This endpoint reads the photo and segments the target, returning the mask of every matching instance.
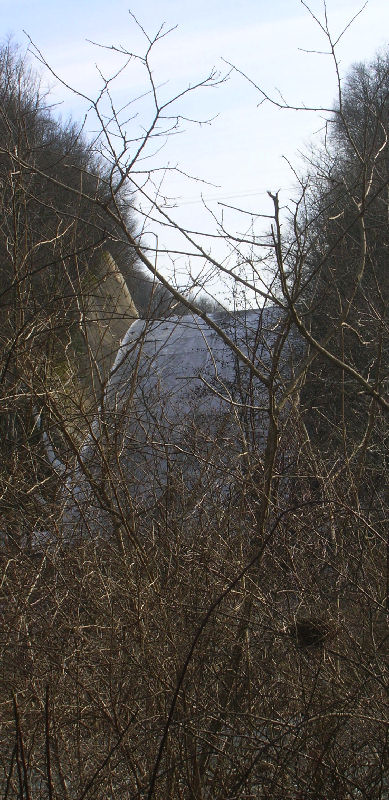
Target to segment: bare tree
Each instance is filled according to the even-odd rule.
[[[221,78],[214,73],[168,100],[162,99],[151,68],[151,54],[165,34],[162,28],[154,39],[146,36],[146,53],[140,57],[120,47],[124,70],[136,59],[146,70],[151,108],[143,137],[131,136],[126,110],[114,109],[114,76],[104,80],[97,99],[85,98],[101,127],[92,147],[105,162],[96,186],[96,171],[87,163],[77,186],[30,159],[28,153],[3,148],[9,167],[3,223],[13,229],[14,301],[7,306],[2,332],[7,342],[3,364],[3,401],[6,412],[27,399],[32,411],[20,446],[6,462],[1,492],[8,507],[4,527],[12,532],[2,548],[2,785],[4,797],[119,798],[348,798],[385,799],[388,793],[387,674],[389,552],[386,529],[387,506],[383,490],[387,406],[387,325],[382,276],[387,224],[387,61],[353,74],[345,93],[339,76],[339,99],[327,122],[334,127],[308,177],[301,178],[301,193],[285,222],[278,194],[271,192],[272,216],[268,233],[239,235],[216,217],[214,235],[235,257],[227,263],[212,256],[201,235],[178,225],[164,201],[159,165],[150,169],[155,146],[180,125],[179,103],[187,92],[216,87]],[[119,272],[106,254],[107,271],[96,266],[91,287],[69,267],[57,301],[43,310],[30,305],[34,267],[27,256],[51,243],[24,237],[31,179],[60,188],[87,210],[95,248],[105,217],[116,246],[129,247],[150,274],[152,319],[138,319]],[[172,259],[182,252],[208,275],[218,272],[245,294],[251,309],[210,312],[158,267],[161,252],[149,243],[162,225],[176,229],[178,243]],[[67,212],[50,200],[50,216],[56,210],[53,251],[66,241],[76,265],[83,234],[66,231]],[[31,343],[48,342],[66,318],[67,285],[72,285],[70,325],[60,339],[63,364]],[[161,285],[186,316],[167,317],[154,308]],[[336,46],[325,18],[316,20],[327,39],[337,74]],[[131,322],[109,374],[107,367],[127,318]],[[137,231],[127,220],[129,203],[141,221]],[[367,106],[364,114],[351,95],[360,88]],[[46,258],[41,282],[49,296],[49,265]],[[76,359],[75,329],[83,352]],[[112,307],[111,287],[121,285]],[[86,385],[90,404],[82,402]]]

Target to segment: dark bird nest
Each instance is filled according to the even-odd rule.
[[[323,619],[322,617],[300,617],[295,620],[294,624],[288,628],[288,633],[294,640],[299,648],[316,648],[321,646],[335,635],[335,627],[332,621]]]

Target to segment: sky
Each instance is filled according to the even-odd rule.
[[[172,112],[204,123],[183,122],[181,131],[164,142],[160,152],[150,151],[142,167],[158,167],[158,180],[164,175],[163,194],[169,198],[169,213],[182,225],[212,231],[210,212],[204,210],[203,200],[212,214],[220,214],[224,204],[242,207],[245,213],[238,215],[224,207],[225,223],[242,232],[253,216],[272,212],[267,190],[280,191],[285,205],[293,194],[296,181],[288,162],[299,170],[304,169],[299,152],[320,144],[326,112],[288,111],[260,102],[262,97],[256,85],[277,99],[281,96],[291,105],[331,109],[337,89],[333,59],[321,51],[328,51],[328,42],[311,14],[324,22],[323,0],[310,0],[309,9],[299,0],[159,0],[67,0],[66,5],[44,0],[0,0],[2,37],[12,36],[23,50],[32,49],[28,36],[60,78],[86,96],[95,97],[101,85],[101,74],[108,78],[125,60],[109,48],[112,44],[132,53],[145,54],[146,40],[129,9],[152,39],[164,22],[165,30],[174,29],[152,50],[151,65],[160,97],[165,100],[204,79],[214,68],[222,78],[235,66],[228,79],[216,87],[193,92],[172,106]],[[341,38],[337,48],[341,77],[354,62],[372,59],[377,51],[386,49],[389,43],[389,0],[370,0]],[[116,107],[128,105],[126,130],[130,138],[138,139],[151,117],[150,96],[133,102],[148,89],[145,72],[134,58],[111,86]],[[80,96],[70,93],[43,69],[42,83],[50,87],[58,114],[80,120],[89,106]],[[327,17],[334,40],[364,5],[353,0],[327,0]],[[170,232],[152,226],[161,249],[181,247]],[[221,245],[209,240],[218,258],[226,257]],[[96,122],[90,115],[85,126],[90,135],[96,128]],[[174,167],[206,182],[195,181],[173,171]],[[162,252],[159,263],[166,271],[170,262]],[[189,264],[182,258],[176,270],[183,272]]]

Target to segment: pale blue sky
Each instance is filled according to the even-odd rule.
[[[106,45],[119,44],[141,53],[144,46],[139,32],[128,14],[129,7],[150,34],[155,33],[161,23],[178,27],[159,46],[152,63],[165,96],[206,75],[212,67],[225,70],[221,57],[233,63],[272,94],[279,88],[290,103],[330,107],[336,92],[335,71],[328,57],[302,53],[301,48],[322,50],[327,45],[300,0],[184,0],[133,0],[130,4],[125,0],[69,0],[66,4],[44,0],[0,0],[3,39],[10,34],[25,48],[26,44],[25,30],[53,67],[66,81],[87,94],[95,94],[99,85],[96,61],[107,76],[117,62],[106,51],[93,48],[86,40],[90,39]],[[252,87],[235,75],[222,87],[194,96],[182,106],[182,114],[203,119],[219,114],[212,126],[194,127],[186,124],[184,133],[170,141],[158,158],[158,164],[178,164],[183,170],[208,179],[215,187],[204,187],[170,176],[166,183],[166,191],[177,198],[176,216],[180,222],[196,227],[206,224],[199,200],[201,191],[215,211],[218,200],[239,201],[247,210],[269,212],[268,190],[284,188],[286,200],[293,180],[283,156],[298,164],[297,149],[305,147],[323,123],[319,115],[281,111],[267,106],[258,107],[259,96]],[[343,74],[352,62],[373,58],[376,51],[387,47],[389,38],[389,0],[369,0],[365,9],[342,38],[338,51]],[[362,5],[350,0],[326,0],[331,30],[337,36]],[[116,84],[115,101],[123,105],[145,88],[144,75],[132,65]],[[56,86],[52,79],[44,78],[53,88],[55,99],[63,101],[62,113],[80,117],[84,109],[81,102]],[[135,135],[139,132],[146,106],[141,104],[133,129]],[[312,0],[309,7],[322,17],[323,7],[321,0]]]

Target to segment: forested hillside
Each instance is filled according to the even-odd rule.
[[[388,271],[389,228],[388,201],[389,60],[387,56],[379,56],[372,65],[357,64],[349,73],[343,90],[342,105],[328,127],[327,149],[314,158],[310,166],[314,171],[314,184],[308,196],[307,222],[311,245],[304,276],[306,288],[302,294],[309,312],[312,335],[318,338],[329,336],[329,348],[379,391],[387,379]],[[325,436],[331,449],[338,448],[345,434],[349,449],[356,448],[368,426],[369,413],[373,413],[371,398],[362,396],[350,371],[340,379],[339,370],[322,357],[317,357],[304,388],[304,396],[311,399],[310,429],[320,436]],[[367,448],[376,451],[376,445],[365,443]]]
[[[114,104],[114,72],[91,105],[101,126],[91,143],[74,123],[61,123],[28,67],[9,46],[0,54],[0,370],[0,537],[0,794],[9,800],[119,800],[141,798],[164,800],[388,800],[389,556],[387,488],[388,440],[389,57],[351,68],[326,119],[322,144],[307,155],[297,198],[285,209],[279,193],[271,193],[266,236],[253,217],[243,233],[229,230],[225,213],[210,215],[214,227],[207,239],[181,224],[160,189],[160,166],[153,172],[147,159],[165,135],[176,135],[185,116],[179,104],[188,93],[217,85],[214,74],[166,99],[150,65],[163,30],[146,41],[142,57],[118,47],[129,70],[136,58],[144,70],[152,113],[131,139],[127,105]],[[176,232],[177,243],[169,258],[186,257],[189,291],[183,291],[159,261],[157,219]],[[196,302],[196,287],[215,274],[232,285],[230,309],[209,314],[209,302]],[[228,256],[218,260],[209,241],[224,243]],[[327,31],[337,68],[336,46]],[[111,371],[116,349],[129,326]],[[234,306],[244,296],[248,308]]]

